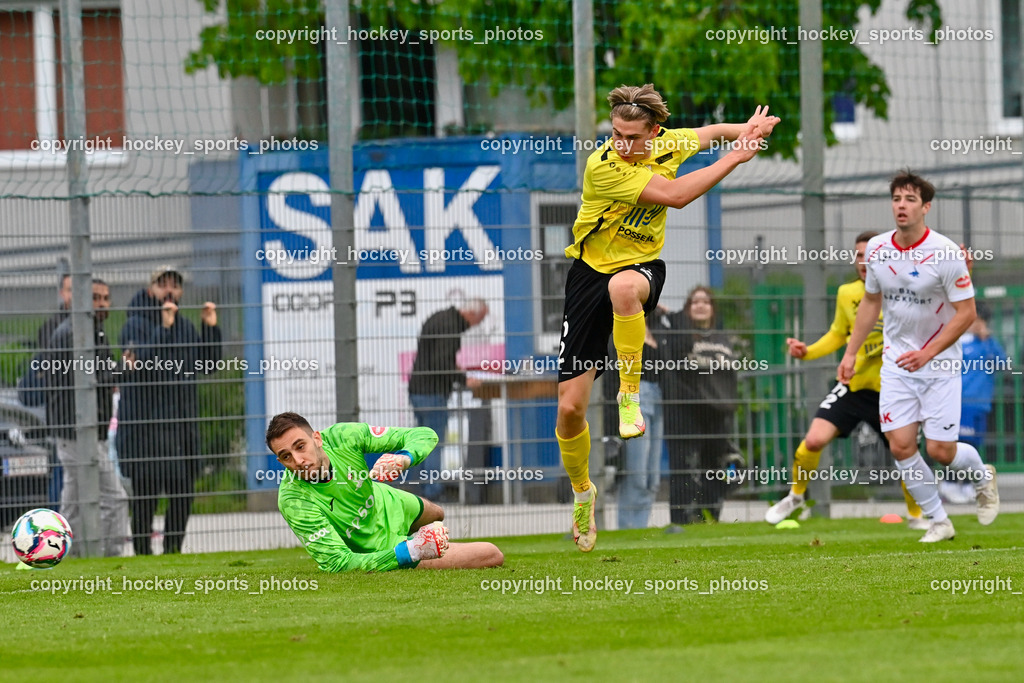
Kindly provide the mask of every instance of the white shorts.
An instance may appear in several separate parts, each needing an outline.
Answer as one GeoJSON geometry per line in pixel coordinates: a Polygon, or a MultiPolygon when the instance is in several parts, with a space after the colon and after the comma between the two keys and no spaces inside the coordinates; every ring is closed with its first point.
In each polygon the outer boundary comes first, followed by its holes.
{"type": "Polygon", "coordinates": [[[881,378],[881,389],[879,403],[881,430],[887,432],[915,423],[921,424],[925,438],[937,441],[958,442],[961,416],[961,395],[962,379],[960,374],[921,378],[892,375],[883,372],[881,378]]]}

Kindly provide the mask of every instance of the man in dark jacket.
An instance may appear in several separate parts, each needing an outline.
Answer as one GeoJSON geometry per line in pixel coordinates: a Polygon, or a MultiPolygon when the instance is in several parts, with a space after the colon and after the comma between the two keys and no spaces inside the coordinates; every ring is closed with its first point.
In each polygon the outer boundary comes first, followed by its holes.
{"type": "Polygon", "coordinates": [[[81,533],[81,493],[79,485],[83,468],[96,466],[99,472],[100,516],[99,537],[103,556],[119,556],[123,554],[128,518],[127,496],[115,466],[109,456],[107,434],[112,412],[112,404],[116,381],[114,372],[116,368],[103,327],[110,305],[110,289],[102,279],[92,279],[95,357],[89,358],[73,353],[72,321],[67,317],[55,330],[46,344],[46,411],[47,423],[56,442],[57,452],[63,471],[63,487],[61,495],[61,511],[74,533],[81,533]],[[97,451],[82,457],[78,454],[75,429],[76,415],[74,381],[75,367],[79,364],[96,377],[98,441],[97,451]]]}
{"type": "MultiPolygon", "coordinates": [[[[71,274],[65,273],[61,275],[58,289],[59,309],[42,324],[37,331],[36,351],[23,375],[18,382],[18,397],[21,404],[30,407],[44,406],[46,402],[46,373],[39,369],[39,361],[44,358],[50,349],[50,341],[57,327],[68,318],[71,306],[72,286],[71,274]]],[[[55,478],[61,476],[58,467],[54,471],[55,478]]],[[[59,494],[59,486],[54,485],[51,490],[59,494]]]]}
{"type": "Polygon", "coordinates": [[[119,339],[125,361],[117,438],[122,467],[134,486],[131,504],[133,539],[136,555],[151,554],[152,521],[159,496],[165,491],[169,499],[164,532],[164,553],[180,553],[193,497],[194,481],[200,470],[200,438],[198,426],[197,375],[212,373],[221,357],[221,337],[214,303],[206,301],[201,312],[201,332],[177,310],[183,294],[183,276],[178,269],[166,265],[153,272],[149,287],[138,291],[129,304],[128,316],[119,339]]]}
{"type": "Polygon", "coordinates": [[[37,348],[45,350],[49,347],[49,343],[57,327],[68,318],[71,306],[72,289],[71,274],[65,273],[61,275],[58,291],[58,296],[60,304],[58,311],[45,321],[37,331],[37,348]]]}
{"type": "MultiPolygon", "coordinates": [[[[454,387],[467,385],[465,373],[457,367],[456,356],[461,346],[461,334],[481,322],[490,310],[484,300],[474,299],[459,308],[453,306],[432,314],[424,323],[417,341],[417,351],[409,381],[409,396],[417,425],[432,428],[439,436],[438,452],[442,449],[446,439],[448,420],[448,399],[454,387]]],[[[422,490],[424,498],[435,498],[440,494],[442,485],[435,478],[434,483],[429,483],[429,476],[422,490]]],[[[408,481],[418,485],[424,482],[420,474],[424,466],[416,466],[408,471],[408,481]]]]}

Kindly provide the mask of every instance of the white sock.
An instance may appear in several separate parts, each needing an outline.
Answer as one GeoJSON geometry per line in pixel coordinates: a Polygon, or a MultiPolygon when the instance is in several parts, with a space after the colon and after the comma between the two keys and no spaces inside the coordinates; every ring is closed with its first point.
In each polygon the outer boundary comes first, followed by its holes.
{"type": "Polygon", "coordinates": [[[985,466],[976,448],[966,442],[958,442],[955,456],[949,466],[955,470],[969,472],[969,478],[960,480],[973,484],[976,490],[982,487],[988,476],[985,466]]]}
{"type": "Polygon", "coordinates": [[[937,490],[936,482],[933,472],[924,461],[919,452],[915,452],[913,456],[904,460],[897,460],[896,465],[911,495],[921,508],[924,516],[932,522],[939,522],[948,519],[937,490]]]}

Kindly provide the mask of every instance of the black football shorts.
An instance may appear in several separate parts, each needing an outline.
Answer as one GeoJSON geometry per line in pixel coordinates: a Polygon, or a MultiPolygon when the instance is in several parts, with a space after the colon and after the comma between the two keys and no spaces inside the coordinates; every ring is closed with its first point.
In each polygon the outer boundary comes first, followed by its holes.
{"type": "Polygon", "coordinates": [[[869,389],[864,389],[857,391],[850,391],[848,386],[838,382],[835,387],[828,393],[820,404],[815,417],[824,419],[834,425],[839,432],[840,437],[846,438],[861,421],[865,422],[881,435],[879,416],[879,393],[869,389]]]}
{"type": "MultiPolygon", "coordinates": [[[[614,274],[601,273],[577,258],[567,274],[563,322],[559,351],[559,381],[565,381],[581,375],[594,367],[598,377],[609,364],[608,348],[614,320],[612,305],[608,291],[608,283],[614,274]]],[[[646,315],[650,315],[657,305],[665,282],[666,268],[664,261],[659,259],[628,266],[620,270],[634,270],[645,276],[650,284],[650,293],[643,309],[646,315]]]]}

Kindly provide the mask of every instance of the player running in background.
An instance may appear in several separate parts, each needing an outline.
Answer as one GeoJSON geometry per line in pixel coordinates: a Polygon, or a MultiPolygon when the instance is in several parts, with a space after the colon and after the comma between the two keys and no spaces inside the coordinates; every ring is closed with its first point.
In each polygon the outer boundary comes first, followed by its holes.
{"type": "Polygon", "coordinates": [[[865,295],[860,304],[852,334],[837,373],[840,381],[847,382],[853,379],[857,352],[877,323],[879,312],[883,312],[883,363],[881,371],[880,420],[903,481],[931,524],[920,541],[928,543],[954,538],[955,532],[939,497],[935,477],[918,450],[918,428],[922,426],[928,454],[937,462],[964,472],[975,485],[978,521],[984,525],[992,524],[1000,507],[993,466],[984,464],[974,446],[958,442],[961,407],[960,338],[976,317],[974,291],[963,250],[954,242],[927,227],[924,222],[935,194],[932,184],[907,170],[895,176],[890,183],[891,203],[897,229],[872,238],[867,245],[865,295]]]}
{"type": "Polygon", "coordinates": [[[559,359],[559,390],[556,432],[562,459],[574,489],[573,535],[579,549],[588,553],[596,543],[594,508],[597,492],[589,477],[590,434],[586,414],[595,378],[605,369],[609,334],[617,353],[620,384],[617,398],[620,436],[625,439],[642,436],[646,427],[638,405],[646,315],[656,308],[665,277],[665,263],[658,258],[665,240],[666,208],[681,208],[698,198],[761,149],[763,140],[780,120],[759,107],[746,124],[717,124],[695,129],[668,129],[660,127],[670,114],[660,94],[649,84],[642,86],[622,86],[610,92],[612,137],[589,157],[583,179],[582,204],[573,228],[574,243],[566,249],[567,257],[575,259],[568,274],[559,359]],[[680,164],[687,158],[722,141],[739,141],[732,149],[712,165],[675,178],[680,164]]]}
{"type": "Polygon", "coordinates": [[[382,428],[360,423],[339,423],[317,433],[302,416],[287,411],[274,417],[268,427],[265,440],[287,472],[279,487],[279,508],[283,517],[323,571],[336,572],[353,570],[380,571],[402,568],[479,568],[501,566],[504,557],[495,545],[484,542],[448,544],[448,532],[441,522],[445,514],[437,504],[379,482],[395,480],[404,469],[424,461],[439,440],[430,428],[382,428]],[[371,470],[366,467],[366,453],[381,453],[371,470]]]}
{"type": "MultiPolygon", "coordinates": [[[[805,496],[811,472],[817,469],[822,450],[836,438],[846,438],[862,420],[883,437],[878,412],[883,337],[881,319],[872,329],[862,347],[857,351],[854,375],[849,384],[837,383],[821,403],[804,439],[798,446],[794,455],[790,493],[766,511],[765,520],[771,524],[776,524],[805,507],[805,496]]],[[[829,331],[810,346],[795,338],[786,339],[789,354],[796,359],[813,360],[832,353],[848,342],[865,289],[866,265],[864,261],[866,244],[878,234],[868,230],[855,237],[855,251],[857,280],[840,286],[837,293],[835,316],[829,331]]],[[[913,529],[927,530],[928,522],[921,517],[922,511],[902,483],[902,488],[908,509],[908,526],[913,529]]]]}

